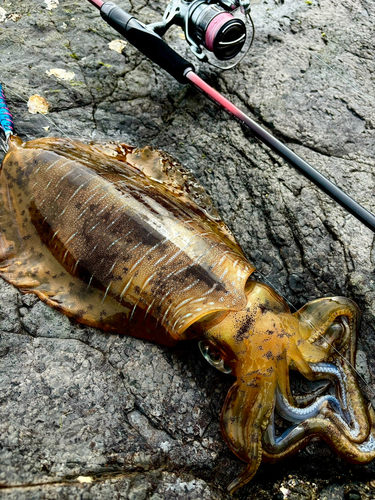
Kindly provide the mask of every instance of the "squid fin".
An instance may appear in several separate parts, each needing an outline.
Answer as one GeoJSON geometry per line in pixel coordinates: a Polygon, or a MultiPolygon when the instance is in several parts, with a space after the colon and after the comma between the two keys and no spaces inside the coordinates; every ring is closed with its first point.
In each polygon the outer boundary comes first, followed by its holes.
{"type": "MultiPolygon", "coordinates": [[[[141,149],[134,149],[130,151],[128,146],[124,145],[118,145],[118,151],[125,151],[125,158],[128,163],[148,177],[156,182],[160,183],[187,206],[191,206],[194,210],[199,209],[228,240],[240,255],[243,255],[242,250],[229,229],[221,219],[209,196],[202,185],[196,178],[191,171],[185,168],[171,156],[168,153],[151,148],[147,146],[141,149]]],[[[121,160],[121,154],[116,158],[121,160]]]]}

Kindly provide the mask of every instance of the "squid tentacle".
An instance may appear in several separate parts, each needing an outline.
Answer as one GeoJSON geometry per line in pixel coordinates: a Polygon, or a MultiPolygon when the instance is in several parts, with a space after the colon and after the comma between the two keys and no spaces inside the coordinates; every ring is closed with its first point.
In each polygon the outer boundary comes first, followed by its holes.
{"type": "Polygon", "coordinates": [[[287,429],[280,437],[276,438],[273,421],[270,421],[269,425],[263,436],[262,444],[263,446],[263,458],[269,461],[274,462],[291,455],[295,453],[308,443],[311,438],[315,436],[320,436],[340,455],[344,457],[345,459],[354,463],[367,463],[375,458],[375,448],[374,427],[365,442],[359,444],[353,443],[348,437],[344,435],[336,425],[331,420],[314,417],[287,429]]]}
{"type": "Polygon", "coordinates": [[[343,359],[341,362],[341,369],[345,377],[345,390],[348,400],[348,412],[351,418],[351,424],[350,426],[344,421],[336,413],[326,410],[326,414],[335,425],[354,443],[363,443],[369,436],[373,430],[371,426],[371,416],[373,413],[372,407],[368,407],[359,389],[355,374],[352,368],[343,359]]]}
{"type": "Polygon", "coordinates": [[[341,408],[340,402],[334,396],[328,395],[321,396],[314,401],[311,405],[302,408],[291,405],[286,397],[282,393],[278,387],[276,390],[276,408],[281,416],[287,420],[294,423],[302,422],[310,418],[316,417],[327,403],[331,405],[341,417],[346,422],[347,417],[341,408]]]}
{"type": "Polygon", "coordinates": [[[310,367],[313,373],[313,380],[328,379],[336,383],[337,389],[339,393],[340,401],[335,397],[330,395],[322,395],[316,398],[309,404],[303,407],[297,406],[291,403],[290,392],[284,393],[282,387],[278,386],[276,392],[276,408],[281,416],[290,422],[297,423],[313,417],[317,416],[326,404],[330,404],[337,414],[346,424],[350,424],[351,420],[351,413],[347,410],[348,406],[347,397],[345,389],[346,379],[346,375],[336,366],[330,363],[311,363],[310,367]]]}
{"type": "Polygon", "coordinates": [[[325,383],[314,390],[312,390],[308,393],[301,395],[302,394],[295,395],[294,393],[293,398],[296,402],[299,407],[302,407],[307,406],[311,404],[320,396],[324,395],[328,393],[328,391],[332,385],[332,383],[329,379],[328,381],[325,381],[325,383]]]}
{"type": "Polygon", "coordinates": [[[348,407],[347,397],[345,389],[346,380],[347,380],[345,373],[337,366],[331,363],[310,363],[310,366],[315,376],[313,377],[317,380],[322,379],[328,379],[336,382],[339,391],[342,407],[346,410],[348,407]]]}
{"type": "Polygon", "coordinates": [[[258,469],[262,459],[262,438],[264,422],[268,420],[269,410],[268,406],[263,404],[268,393],[275,390],[276,382],[271,379],[265,380],[261,377],[250,382],[251,387],[244,381],[236,382],[231,388],[228,394],[222,411],[221,422],[222,435],[232,450],[237,456],[248,464],[242,474],[238,477],[228,486],[228,490],[231,494],[236,490],[248,482],[255,474],[258,469]]]}
{"type": "Polygon", "coordinates": [[[268,461],[275,461],[293,454],[306,445],[313,436],[320,436],[332,446],[337,453],[353,463],[366,463],[375,458],[375,414],[373,409],[367,406],[359,390],[354,373],[350,367],[343,362],[341,369],[345,377],[345,387],[351,420],[350,426],[337,412],[330,409],[326,403],[321,407],[321,411],[316,416],[309,418],[287,429],[280,436],[276,437],[274,422],[274,414],[272,413],[267,427],[263,435],[262,443],[263,449],[263,458],[268,461]]]}

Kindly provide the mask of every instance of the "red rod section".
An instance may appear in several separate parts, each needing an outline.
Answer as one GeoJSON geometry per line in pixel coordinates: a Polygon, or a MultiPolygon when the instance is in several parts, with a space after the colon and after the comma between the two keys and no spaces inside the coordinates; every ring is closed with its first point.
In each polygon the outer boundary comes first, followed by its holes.
{"type": "Polygon", "coordinates": [[[273,136],[218,92],[210,86],[196,74],[192,71],[185,72],[185,78],[199,90],[231,115],[235,117],[255,135],[258,139],[269,147],[279,155],[333,199],[375,233],[375,216],[364,208],[338,187],[296,154],[285,145],[273,136]]]}
{"type": "Polygon", "coordinates": [[[99,9],[101,9],[101,8],[104,3],[104,1],[100,0],[88,0],[90,3],[99,9]]]}

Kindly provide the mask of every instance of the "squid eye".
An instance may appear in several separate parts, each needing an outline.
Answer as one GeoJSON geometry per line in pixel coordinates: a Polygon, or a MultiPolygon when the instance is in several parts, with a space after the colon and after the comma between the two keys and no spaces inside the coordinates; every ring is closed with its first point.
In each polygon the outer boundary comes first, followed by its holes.
{"type": "Polygon", "coordinates": [[[340,335],[336,337],[335,337],[334,341],[336,342],[336,349],[341,350],[348,346],[348,344],[350,341],[351,334],[351,330],[349,320],[350,319],[346,316],[341,316],[336,319],[342,327],[342,331],[340,335]]]}
{"type": "Polygon", "coordinates": [[[232,371],[232,369],[225,365],[223,358],[219,354],[212,351],[209,346],[208,346],[201,341],[199,341],[198,344],[200,350],[203,356],[208,362],[211,365],[220,371],[226,374],[230,374],[232,371]]]}
{"type": "Polygon", "coordinates": [[[325,333],[318,339],[314,343],[315,345],[326,349],[332,346],[335,346],[335,348],[339,349],[344,346],[347,341],[348,334],[350,329],[348,319],[344,316],[338,316],[335,320],[327,329],[325,333]]]}
{"type": "Polygon", "coordinates": [[[331,324],[324,335],[325,339],[331,343],[339,339],[339,337],[343,334],[344,330],[344,325],[340,322],[336,322],[335,320],[335,322],[331,324]]]}

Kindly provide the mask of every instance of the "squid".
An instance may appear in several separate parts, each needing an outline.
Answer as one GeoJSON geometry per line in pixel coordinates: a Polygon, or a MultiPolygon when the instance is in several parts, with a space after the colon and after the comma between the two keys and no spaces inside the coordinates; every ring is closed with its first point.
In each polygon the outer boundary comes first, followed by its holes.
{"type": "Polygon", "coordinates": [[[231,493],[252,479],[262,460],[274,462],[297,452],[316,436],[325,440],[338,455],[352,463],[367,463],[375,458],[374,410],[365,401],[358,384],[354,367],[360,310],[352,300],[342,297],[321,298],[310,302],[293,314],[286,301],[269,286],[253,278],[254,268],[213,206],[207,194],[191,173],[167,154],[147,147],[139,149],[123,144],[84,144],[70,139],[46,138],[23,143],[20,138],[11,135],[7,152],[0,171],[0,276],[23,292],[36,294],[45,303],[84,324],[170,346],[187,339],[197,339],[203,354],[212,366],[236,377],[221,411],[221,432],[228,446],[246,465],[244,472],[227,487],[231,493]],[[294,371],[321,387],[302,401],[292,390],[291,379],[294,371]],[[285,424],[281,429],[275,422],[281,418],[285,424]]]}

